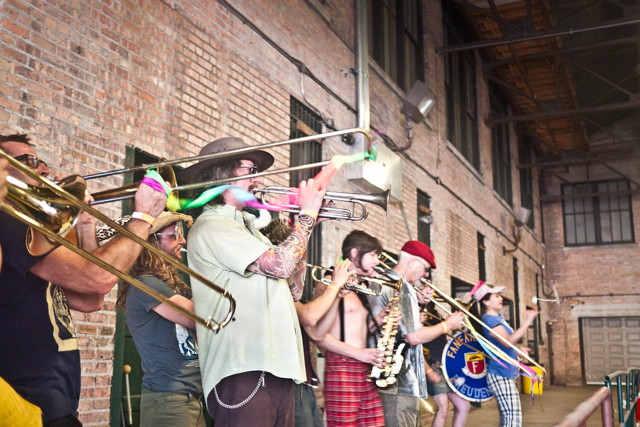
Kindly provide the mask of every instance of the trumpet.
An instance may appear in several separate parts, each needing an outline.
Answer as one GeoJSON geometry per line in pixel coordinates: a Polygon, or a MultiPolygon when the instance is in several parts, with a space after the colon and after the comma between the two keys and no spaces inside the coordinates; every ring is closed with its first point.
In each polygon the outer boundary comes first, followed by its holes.
{"type": "MultiPolygon", "coordinates": [[[[323,206],[318,213],[318,217],[355,221],[360,221],[366,219],[368,215],[364,202],[374,204],[380,207],[386,212],[389,199],[390,189],[385,191],[370,195],[365,195],[327,191],[324,198],[325,201],[341,201],[353,204],[351,209],[335,207],[336,206],[323,206]],[[358,208],[358,213],[355,212],[358,208]]],[[[276,207],[265,200],[267,195],[293,196],[297,194],[295,190],[289,187],[269,186],[262,189],[257,189],[253,192],[260,195],[260,202],[268,207],[276,207]]],[[[301,212],[300,206],[291,204],[286,204],[278,207],[281,211],[296,214],[301,212]]]]}
{"type": "MultiPolygon", "coordinates": [[[[0,209],[25,224],[51,241],[63,246],[151,296],[194,321],[217,333],[230,322],[235,312],[236,303],[234,297],[224,289],[216,285],[195,271],[187,267],[163,251],[156,248],[99,211],[81,201],[80,196],[75,196],[53,182],[42,177],[34,171],[0,150],[0,157],[6,158],[11,166],[44,185],[51,192],[41,192],[42,188],[26,184],[21,181],[13,179],[7,182],[8,191],[7,198],[11,203],[0,203],[0,209]],[[195,278],[223,296],[228,302],[229,308],[222,321],[215,321],[211,315],[207,320],[176,304],[158,292],[129,275],[111,266],[63,237],[68,228],[68,216],[77,214],[81,209],[86,211],[109,226],[153,253],[178,270],[195,278]],[[51,219],[43,222],[42,217],[51,219]]],[[[72,181],[84,186],[84,180],[76,175],[72,181]]],[[[84,190],[80,193],[84,195],[84,190]]]]}
{"type": "MultiPolygon", "coordinates": [[[[366,295],[379,296],[382,290],[381,286],[385,286],[390,287],[399,292],[402,285],[401,281],[396,281],[374,277],[360,274],[355,274],[355,282],[347,282],[343,288],[366,295]]],[[[332,268],[315,265],[307,263],[306,266],[311,268],[311,278],[315,281],[328,285],[331,283],[331,279],[320,277],[320,273],[323,271],[328,272],[333,272],[332,268]]]]}
{"type": "MultiPolygon", "coordinates": [[[[162,176],[162,170],[170,169],[174,165],[191,162],[222,158],[250,152],[323,139],[355,133],[361,133],[365,138],[366,143],[365,150],[369,153],[375,153],[372,142],[372,136],[368,130],[361,128],[350,128],[352,129],[341,130],[298,138],[231,150],[223,152],[206,154],[170,160],[163,160],[159,162],[139,165],[131,167],[82,176],[86,180],[140,171],[152,168],[158,169],[162,176]]],[[[133,198],[139,182],[131,185],[116,188],[93,194],[94,200],[93,205],[111,202],[133,198]]],[[[243,179],[249,179],[277,174],[324,167],[331,161],[324,161],[314,163],[244,175],[243,179]]],[[[236,176],[229,178],[188,184],[177,186],[172,184],[172,192],[191,190],[220,185],[237,180],[236,176]]],[[[170,179],[165,179],[171,183],[170,179]]]]}

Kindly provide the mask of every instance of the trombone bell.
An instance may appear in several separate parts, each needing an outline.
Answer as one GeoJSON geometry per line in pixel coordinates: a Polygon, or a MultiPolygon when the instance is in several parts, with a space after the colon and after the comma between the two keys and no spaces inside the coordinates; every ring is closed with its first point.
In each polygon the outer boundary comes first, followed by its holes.
{"type": "MultiPolygon", "coordinates": [[[[47,229],[63,237],[72,231],[77,219],[80,209],[68,203],[49,188],[27,184],[13,177],[7,177],[8,189],[7,197],[17,209],[40,224],[47,229]]],[[[33,228],[29,228],[26,240],[27,249],[31,255],[36,256],[42,255],[48,252],[56,246],[55,242],[34,230],[33,228]]],[[[77,175],[71,175],[60,181],[58,185],[78,199],[83,201],[86,191],[86,184],[83,178],[77,175]]]]}

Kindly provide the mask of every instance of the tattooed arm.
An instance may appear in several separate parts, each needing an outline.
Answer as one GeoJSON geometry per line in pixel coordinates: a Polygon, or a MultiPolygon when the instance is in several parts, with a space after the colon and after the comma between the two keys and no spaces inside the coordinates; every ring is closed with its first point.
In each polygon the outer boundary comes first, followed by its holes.
{"type": "Polygon", "coordinates": [[[256,261],[249,265],[248,270],[252,272],[278,278],[288,279],[296,272],[296,268],[299,262],[304,258],[309,237],[316,221],[311,215],[301,214],[297,219],[291,234],[284,242],[275,248],[265,251],[256,261]]]}

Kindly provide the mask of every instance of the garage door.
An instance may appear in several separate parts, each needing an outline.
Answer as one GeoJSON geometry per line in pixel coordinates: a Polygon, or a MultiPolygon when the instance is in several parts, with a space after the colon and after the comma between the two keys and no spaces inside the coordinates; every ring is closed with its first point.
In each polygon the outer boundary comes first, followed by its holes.
{"type": "Polygon", "coordinates": [[[582,353],[584,357],[585,379],[587,383],[595,383],[602,384],[604,376],[619,370],[625,370],[631,367],[640,367],[640,317],[597,317],[595,318],[581,318],[582,334],[582,353]]]}

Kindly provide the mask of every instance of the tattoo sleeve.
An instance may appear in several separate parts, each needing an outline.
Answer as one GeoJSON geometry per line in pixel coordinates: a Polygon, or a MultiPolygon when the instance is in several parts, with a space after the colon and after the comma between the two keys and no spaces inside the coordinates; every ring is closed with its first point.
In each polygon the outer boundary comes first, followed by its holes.
{"type": "Polygon", "coordinates": [[[302,214],[298,216],[291,234],[284,242],[275,248],[267,250],[253,263],[249,265],[248,270],[257,273],[276,278],[288,279],[296,272],[298,263],[305,257],[309,237],[316,221],[314,218],[309,215],[302,214]]]}

